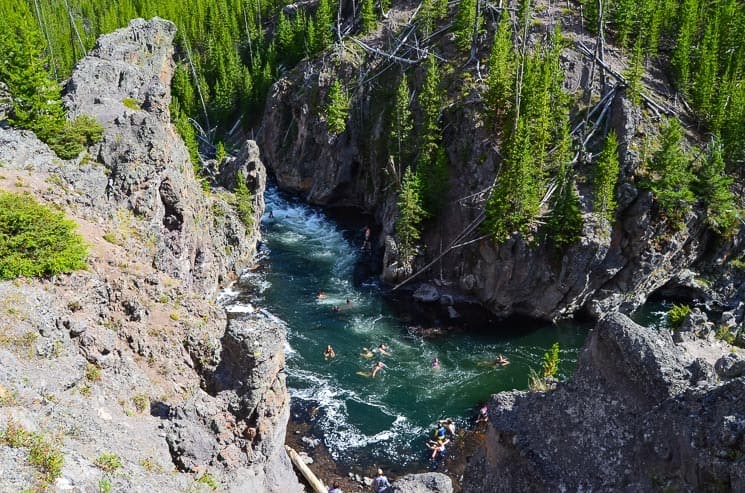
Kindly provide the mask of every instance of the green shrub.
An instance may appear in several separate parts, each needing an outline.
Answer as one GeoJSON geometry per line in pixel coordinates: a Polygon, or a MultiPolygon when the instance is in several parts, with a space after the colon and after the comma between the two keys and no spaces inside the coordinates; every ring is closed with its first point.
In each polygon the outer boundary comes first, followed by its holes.
{"type": "Polygon", "coordinates": [[[95,465],[105,471],[110,473],[114,472],[122,467],[122,463],[120,459],[117,454],[113,454],[103,453],[95,460],[95,465]]]}
{"type": "Polygon", "coordinates": [[[148,396],[144,394],[136,394],[132,399],[134,405],[138,412],[143,413],[149,408],[150,404],[150,400],[148,396]]]}
{"type": "Polygon", "coordinates": [[[71,159],[75,158],[87,147],[100,141],[104,130],[102,126],[94,119],[86,115],[82,115],[74,120],[66,122],[60,126],[43,129],[37,129],[36,132],[40,139],[47,143],[54,152],[62,159],[71,159]]]}
{"type": "Polygon", "coordinates": [[[686,316],[690,313],[691,309],[688,305],[678,305],[674,304],[672,308],[669,310],[667,315],[670,326],[673,330],[680,328],[686,316]]]}
{"type": "Polygon", "coordinates": [[[198,483],[208,485],[209,487],[213,489],[217,489],[219,485],[215,478],[210,474],[210,473],[206,472],[197,480],[198,483]]]}
{"type": "Polygon", "coordinates": [[[53,483],[61,474],[64,457],[57,442],[50,440],[38,433],[31,433],[11,419],[7,425],[5,430],[0,436],[0,442],[10,447],[15,448],[23,447],[28,449],[28,462],[36,469],[39,474],[41,490],[45,490],[47,486],[53,483]]]}
{"type": "Polygon", "coordinates": [[[23,276],[30,277],[44,277],[86,268],[85,260],[87,251],[82,239],[75,231],[76,224],[72,220],[65,219],[64,214],[36,202],[31,196],[0,192],[0,279],[10,279],[23,276]]]}
{"type": "Polygon", "coordinates": [[[732,331],[730,326],[726,325],[720,325],[716,331],[715,335],[717,339],[721,340],[731,345],[735,343],[736,337],[736,333],[732,331]]]}
{"type": "Polygon", "coordinates": [[[91,382],[95,382],[101,380],[101,371],[99,367],[91,363],[88,363],[85,370],[85,378],[91,382]]]}
{"type": "Polygon", "coordinates": [[[558,342],[556,342],[552,345],[551,350],[544,353],[543,362],[544,360],[543,369],[543,376],[547,378],[548,377],[553,377],[557,374],[558,370],[559,358],[559,351],[560,347],[558,342]]]}
{"type": "Polygon", "coordinates": [[[111,493],[113,487],[111,481],[107,478],[102,478],[99,482],[99,493],[111,493]]]}

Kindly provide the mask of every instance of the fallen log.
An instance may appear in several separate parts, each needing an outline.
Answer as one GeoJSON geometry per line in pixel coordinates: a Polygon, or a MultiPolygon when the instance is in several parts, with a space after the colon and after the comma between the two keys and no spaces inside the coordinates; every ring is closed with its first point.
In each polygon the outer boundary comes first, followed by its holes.
{"type": "Polygon", "coordinates": [[[314,493],[327,493],[328,491],[324,485],[303,461],[294,449],[286,445],[285,445],[289,458],[290,456],[291,461],[296,468],[302,475],[311,487],[314,493]]]}

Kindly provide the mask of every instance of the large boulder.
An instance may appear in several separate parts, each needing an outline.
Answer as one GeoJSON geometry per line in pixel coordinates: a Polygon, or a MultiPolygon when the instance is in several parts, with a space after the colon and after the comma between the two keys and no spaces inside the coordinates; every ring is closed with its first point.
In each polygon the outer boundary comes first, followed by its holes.
{"type": "Polygon", "coordinates": [[[410,474],[398,479],[392,484],[391,493],[453,493],[453,487],[451,478],[444,474],[440,473],[430,472],[431,473],[414,474],[410,474]]]}
{"type": "Polygon", "coordinates": [[[639,326],[623,315],[616,313],[604,317],[592,331],[581,354],[575,376],[550,392],[505,392],[495,395],[489,405],[490,424],[483,449],[471,459],[464,475],[464,492],[546,491],[653,491],[661,485],[677,491],[745,491],[745,465],[742,461],[745,445],[731,416],[745,416],[745,380],[739,378],[713,385],[708,364],[698,361],[673,342],[669,333],[639,326]]]}

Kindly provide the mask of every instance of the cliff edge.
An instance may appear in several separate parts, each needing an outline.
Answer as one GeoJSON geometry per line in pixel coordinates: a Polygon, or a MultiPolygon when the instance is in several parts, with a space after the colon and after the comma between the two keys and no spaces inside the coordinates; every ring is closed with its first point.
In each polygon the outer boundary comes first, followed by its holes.
{"type": "MultiPolygon", "coordinates": [[[[228,491],[297,491],[299,487],[283,449],[289,399],[281,372],[284,358],[284,327],[268,313],[257,313],[229,321],[216,300],[218,292],[251,263],[259,236],[258,224],[263,211],[264,170],[253,142],[248,141],[230,166],[241,169],[252,194],[253,221],[246,225],[235,211],[236,197],[219,187],[205,192],[193,169],[187,149],[171,123],[169,111],[175,25],[158,18],[147,21],[135,19],[127,27],[101,37],[94,48],[77,65],[65,89],[64,99],[71,116],[90,115],[105,127],[102,140],[74,160],[62,161],[30,132],[0,126],[0,191],[29,194],[41,203],[55,206],[76,222],[89,250],[87,270],[48,279],[19,279],[0,283],[0,421],[7,445],[9,429],[33,433],[62,455],[61,469],[52,477],[54,489],[61,491],[210,491],[215,484],[228,491]]],[[[40,485],[45,480],[29,446],[1,446],[0,451],[0,489],[15,492],[40,485]]]]}

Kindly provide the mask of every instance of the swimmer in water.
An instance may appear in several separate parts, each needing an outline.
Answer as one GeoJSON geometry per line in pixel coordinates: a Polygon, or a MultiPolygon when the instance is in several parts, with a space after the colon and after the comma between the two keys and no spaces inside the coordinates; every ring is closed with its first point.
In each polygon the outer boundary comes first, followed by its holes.
{"type": "Polygon", "coordinates": [[[497,367],[501,367],[506,366],[510,364],[510,361],[506,358],[500,353],[496,359],[495,360],[494,365],[497,367]]]}
{"type": "Polygon", "coordinates": [[[362,348],[362,353],[360,353],[361,356],[365,358],[371,358],[375,355],[374,354],[369,348],[365,347],[362,348]]]}
{"type": "Polygon", "coordinates": [[[375,378],[376,375],[381,369],[386,367],[386,365],[381,361],[379,361],[374,367],[372,373],[372,378],[375,378]]]}
{"type": "Polygon", "coordinates": [[[440,368],[440,363],[438,358],[436,357],[432,360],[431,364],[432,368],[440,368]]]}
{"type": "Polygon", "coordinates": [[[327,345],[327,346],[324,353],[324,359],[327,360],[330,358],[335,358],[335,352],[331,345],[327,345]]]}
{"type": "Polygon", "coordinates": [[[388,352],[390,348],[386,345],[381,343],[377,348],[377,351],[383,355],[387,355],[385,356],[391,355],[388,352]]]}
{"type": "Polygon", "coordinates": [[[324,291],[322,290],[320,290],[317,295],[317,299],[319,300],[327,298],[326,297],[326,295],[324,291]]]}

